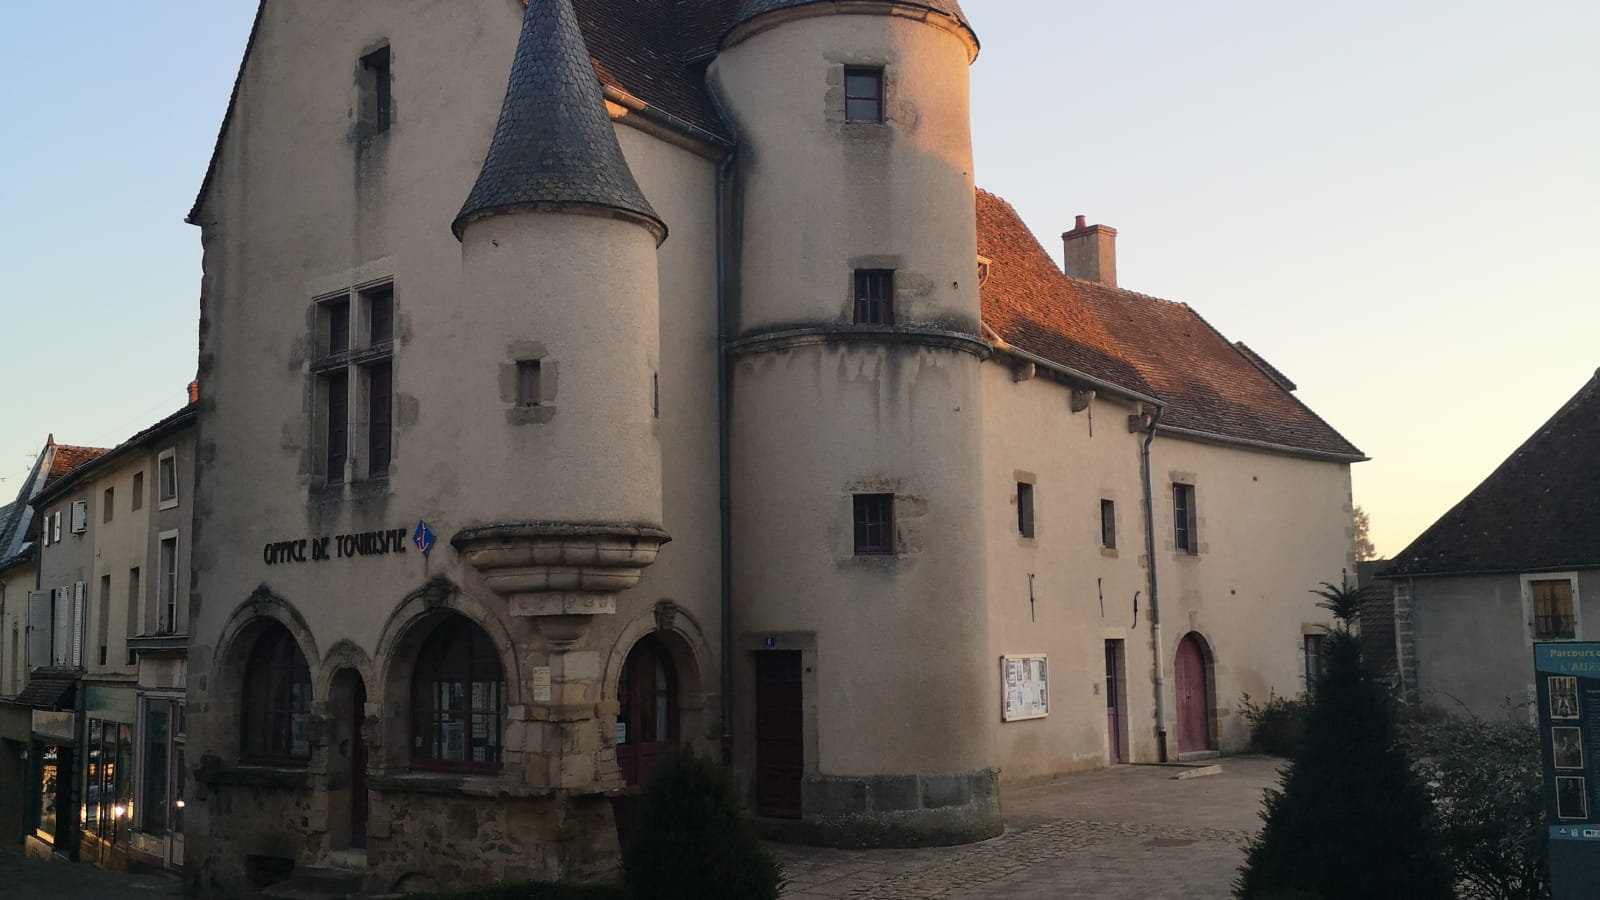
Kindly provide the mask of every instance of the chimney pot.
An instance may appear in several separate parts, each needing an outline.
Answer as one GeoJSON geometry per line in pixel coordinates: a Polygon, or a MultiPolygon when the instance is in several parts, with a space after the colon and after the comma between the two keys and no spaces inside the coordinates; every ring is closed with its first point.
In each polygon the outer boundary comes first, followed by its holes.
{"type": "Polygon", "coordinates": [[[1075,230],[1084,230],[1087,226],[1086,219],[1086,215],[1077,215],[1076,218],[1075,230]]]}

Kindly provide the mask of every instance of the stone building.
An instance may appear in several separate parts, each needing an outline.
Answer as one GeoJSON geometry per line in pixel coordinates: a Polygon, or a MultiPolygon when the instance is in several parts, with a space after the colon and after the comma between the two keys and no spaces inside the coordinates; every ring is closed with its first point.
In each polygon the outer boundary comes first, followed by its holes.
{"type": "Polygon", "coordinates": [[[1593,623],[1600,620],[1600,481],[1600,375],[1599,371],[1479,485],[1400,552],[1379,575],[1393,602],[1390,624],[1401,690],[1408,702],[1488,718],[1532,716],[1535,694],[1533,652],[1534,642],[1593,641],[1600,632],[1593,623]]]}
{"type": "Polygon", "coordinates": [[[53,835],[34,833],[31,849],[120,869],[132,863],[158,867],[183,865],[184,703],[190,568],[195,406],[191,403],[112,449],[100,452],[44,486],[30,501],[42,525],[35,553],[38,589],[29,593],[29,682],[72,684],[72,701],[56,704],[67,717],[56,750],[56,828],[53,835]]]}
{"type": "Polygon", "coordinates": [[[999,782],[1242,747],[1237,696],[1300,689],[1306,642],[1326,620],[1306,590],[1352,565],[1349,468],[1362,454],[1296,399],[1284,375],[1214,331],[1189,308],[1118,288],[1113,229],[1083,223],[1066,234],[1064,274],[1004,201],[974,188],[968,76],[979,38],[955,0],[477,0],[275,1],[262,4],[210,168],[191,216],[204,245],[189,695],[189,870],[202,890],[223,894],[320,866],[381,890],[510,878],[607,878],[617,867],[616,812],[656,758],[674,744],[727,755],[766,827],[799,840],[896,845],[975,841],[1003,828],[999,782]]]}

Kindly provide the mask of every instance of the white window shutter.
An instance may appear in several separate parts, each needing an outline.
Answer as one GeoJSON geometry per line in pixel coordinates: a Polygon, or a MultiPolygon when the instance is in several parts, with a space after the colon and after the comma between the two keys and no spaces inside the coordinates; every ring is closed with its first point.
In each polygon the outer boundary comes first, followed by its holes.
{"type": "Polygon", "coordinates": [[[83,534],[87,529],[87,500],[76,500],[71,503],[69,527],[72,534],[83,534]]]}
{"type": "Polygon", "coordinates": [[[85,605],[86,583],[81,581],[74,584],[74,601],[72,625],[72,637],[71,666],[75,667],[81,667],[85,605]]]}
{"type": "Polygon", "coordinates": [[[51,663],[52,638],[51,617],[52,611],[50,591],[29,591],[28,596],[27,653],[26,666],[28,670],[47,666],[51,663]]]}
{"type": "Polygon", "coordinates": [[[62,540],[62,514],[60,510],[56,510],[51,517],[51,524],[53,535],[53,541],[58,542],[62,540]]]}

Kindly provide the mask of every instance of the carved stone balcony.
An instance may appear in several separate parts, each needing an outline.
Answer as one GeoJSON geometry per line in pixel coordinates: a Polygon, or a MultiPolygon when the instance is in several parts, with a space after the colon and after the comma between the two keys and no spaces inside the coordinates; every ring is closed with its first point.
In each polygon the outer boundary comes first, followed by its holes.
{"type": "Polygon", "coordinates": [[[636,585],[647,567],[655,563],[660,547],[671,540],[669,534],[658,527],[643,525],[527,522],[488,525],[463,529],[450,542],[480,574],[490,588],[507,599],[513,615],[536,617],[615,614],[617,594],[636,585]]]}

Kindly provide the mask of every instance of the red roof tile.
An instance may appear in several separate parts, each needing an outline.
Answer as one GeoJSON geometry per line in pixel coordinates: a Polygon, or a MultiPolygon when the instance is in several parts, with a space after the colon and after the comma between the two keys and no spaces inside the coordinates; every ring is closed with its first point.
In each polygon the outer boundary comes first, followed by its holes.
{"type": "Polygon", "coordinates": [[[48,475],[49,478],[56,478],[67,474],[78,467],[108,452],[108,448],[95,448],[67,445],[56,445],[48,475]]]}
{"type": "Polygon", "coordinates": [[[1107,285],[1066,277],[1008,202],[981,190],[977,198],[979,253],[994,261],[981,291],[983,320],[1005,341],[1027,351],[1121,387],[1158,398],[1164,405],[1162,424],[1218,436],[1353,458],[1362,457],[1357,449],[1187,306],[1107,285]]]}

